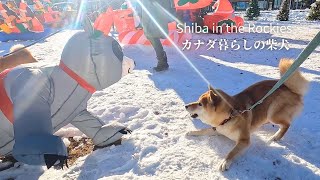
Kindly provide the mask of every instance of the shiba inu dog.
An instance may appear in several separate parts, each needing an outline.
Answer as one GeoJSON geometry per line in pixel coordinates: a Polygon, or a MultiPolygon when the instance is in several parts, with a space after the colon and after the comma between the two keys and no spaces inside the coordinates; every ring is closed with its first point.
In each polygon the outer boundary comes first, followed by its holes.
{"type": "MultiPolygon", "coordinates": [[[[249,87],[238,94],[231,96],[221,90],[215,90],[209,86],[209,91],[201,95],[198,101],[189,104],[185,106],[187,110],[193,118],[198,118],[203,122],[213,127],[212,128],[189,132],[186,134],[192,136],[211,135],[216,135],[221,134],[236,142],[236,144],[219,166],[219,171],[224,171],[228,169],[234,159],[250,145],[250,134],[258,128],[267,123],[272,123],[279,126],[279,130],[271,137],[269,141],[278,141],[283,137],[289,128],[292,121],[303,108],[303,98],[308,88],[308,82],[301,74],[297,69],[290,78],[278,89],[253,110],[249,111],[244,111],[262,98],[277,82],[277,80],[267,80],[259,82],[249,87]]],[[[282,59],[279,64],[279,66],[281,77],[289,68],[294,61],[287,59],[282,59]]]]}
{"type": "MultiPolygon", "coordinates": [[[[4,71],[3,70],[12,68],[22,64],[37,62],[37,60],[36,60],[28,49],[24,49],[8,56],[2,57],[0,57],[0,72],[4,71]]],[[[18,50],[24,47],[23,45],[19,44],[11,47],[10,52],[13,52],[18,50]]]]}

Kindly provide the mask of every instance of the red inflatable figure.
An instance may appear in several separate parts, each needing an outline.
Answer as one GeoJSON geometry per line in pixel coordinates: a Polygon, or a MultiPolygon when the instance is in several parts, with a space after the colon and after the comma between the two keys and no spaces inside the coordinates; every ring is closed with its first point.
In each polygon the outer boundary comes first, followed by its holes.
{"type": "Polygon", "coordinates": [[[234,10],[229,0],[218,0],[214,5],[213,7],[216,11],[212,14],[211,14],[204,16],[204,25],[206,26],[215,33],[233,32],[237,32],[238,28],[244,25],[244,21],[243,18],[234,15],[234,10]]]}

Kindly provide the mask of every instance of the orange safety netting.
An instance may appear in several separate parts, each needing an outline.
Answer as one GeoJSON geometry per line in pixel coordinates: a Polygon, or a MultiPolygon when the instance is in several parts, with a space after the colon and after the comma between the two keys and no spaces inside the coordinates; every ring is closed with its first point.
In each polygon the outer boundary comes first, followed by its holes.
{"type": "MultiPolygon", "coordinates": [[[[99,31],[101,31],[104,35],[108,35],[110,33],[113,23],[116,29],[119,34],[119,41],[124,44],[134,44],[151,45],[151,44],[144,34],[143,30],[135,28],[133,13],[132,9],[118,10],[113,10],[110,6],[105,13],[100,14],[94,23],[94,28],[99,31]]],[[[174,22],[168,24],[169,34],[170,39],[175,43],[180,45],[182,41],[190,38],[191,34],[182,33],[178,33],[176,29],[176,23],[174,22]]],[[[162,44],[168,46],[172,45],[169,39],[162,40],[162,44]]]]}

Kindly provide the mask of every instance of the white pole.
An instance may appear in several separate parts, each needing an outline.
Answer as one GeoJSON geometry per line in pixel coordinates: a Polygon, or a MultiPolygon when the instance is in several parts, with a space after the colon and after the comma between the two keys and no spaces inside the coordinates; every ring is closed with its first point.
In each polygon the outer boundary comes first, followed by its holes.
{"type": "Polygon", "coordinates": [[[291,9],[292,1],[293,0],[290,0],[289,3],[289,9],[291,9]]]}

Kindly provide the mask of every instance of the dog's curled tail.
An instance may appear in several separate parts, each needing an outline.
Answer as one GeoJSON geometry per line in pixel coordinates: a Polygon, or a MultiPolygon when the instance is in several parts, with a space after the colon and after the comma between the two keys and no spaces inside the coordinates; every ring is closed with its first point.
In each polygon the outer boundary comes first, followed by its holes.
{"type": "MultiPolygon", "coordinates": [[[[284,83],[291,91],[300,95],[304,95],[307,91],[309,82],[305,78],[298,69],[289,77],[289,79],[284,83]]],[[[288,59],[284,58],[285,59],[281,59],[279,65],[280,73],[281,77],[285,74],[288,69],[290,68],[294,61],[292,59],[288,59]]]]}
{"type": "Polygon", "coordinates": [[[12,46],[10,49],[10,53],[14,53],[12,55],[20,56],[26,58],[27,60],[23,63],[30,63],[37,62],[37,61],[30,51],[26,48],[25,47],[25,46],[21,44],[19,44],[12,46]]]}
{"type": "Polygon", "coordinates": [[[17,44],[13,46],[10,48],[10,53],[15,52],[17,53],[15,54],[19,54],[23,56],[28,56],[35,61],[36,61],[31,52],[26,48],[25,47],[25,46],[21,44],[17,44]]]}

